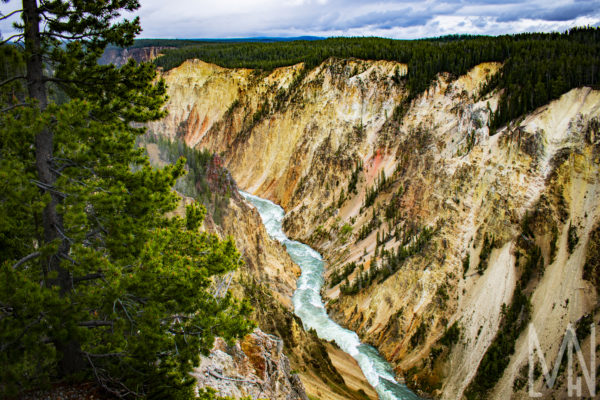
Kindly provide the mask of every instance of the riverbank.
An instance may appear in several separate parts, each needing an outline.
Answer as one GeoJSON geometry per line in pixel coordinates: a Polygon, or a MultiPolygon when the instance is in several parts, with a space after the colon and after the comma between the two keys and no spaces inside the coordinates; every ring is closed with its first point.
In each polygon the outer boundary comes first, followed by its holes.
{"type": "Polygon", "coordinates": [[[324,265],[320,254],[305,244],[288,239],[282,228],[282,223],[285,213],[281,207],[269,201],[244,192],[240,192],[244,198],[256,207],[270,236],[283,243],[294,262],[300,266],[302,273],[297,283],[297,288],[292,298],[295,312],[301,319],[306,329],[314,329],[319,337],[328,341],[333,341],[346,353],[356,360],[368,382],[376,391],[380,399],[387,400],[419,400],[418,396],[411,391],[403,384],[396,381],[394,373],[391,367],[379,354],[375,348],[361,343],[356,333],[341,327],[329,318],[322,301],[320,291],[323,284],[324,265]]]}

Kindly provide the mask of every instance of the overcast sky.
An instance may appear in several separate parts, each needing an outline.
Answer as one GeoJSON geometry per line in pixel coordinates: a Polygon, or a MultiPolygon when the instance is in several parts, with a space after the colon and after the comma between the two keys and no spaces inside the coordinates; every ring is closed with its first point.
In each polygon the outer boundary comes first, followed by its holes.
{"type": "MultiPolygon", "coordinates": [[[[497,0],[384,0],[376,1],[354,0],[140,0],[141,7],[136,14],[140,16],[143,29],[141,38],[228,38],[270,36],[377,36],[409,39],[454,34],[497,34],[539,31],[563,31],[573,26],[600,25],[600,0],[535,0],[529,1],[509,0],[505,1],[497,0]]],[[[18,5],[21,1],[13,0],[7,5],[1,5],[0,10],[5,13],[18,5]]],[[[12,30],[7,22],[1,22],[0,31],[5,38],[12,30]]]]}

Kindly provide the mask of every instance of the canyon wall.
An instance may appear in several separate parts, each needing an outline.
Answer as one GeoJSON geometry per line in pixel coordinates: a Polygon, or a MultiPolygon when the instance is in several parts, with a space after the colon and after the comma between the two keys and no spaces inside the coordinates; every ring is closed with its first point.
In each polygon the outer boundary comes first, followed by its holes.
{"type": "Polygon", "coordinates": [[[138,63],[151,61],[158,57],[163,51],[171,47],[157,46],[153,47],[146,47],[128,48],[124,49],[115,47],[111,47],[107,48],[98,62],[102,65],[113,64],[117,66],[123,66],[129,59],[133,59],[138,63]]]}
{"type": "MultiPolygon", "coordinates": [[[[346,357],[334,346],[318,338],[315,333],[305,331],[299,318],[294,315],[291,299],[301,269],[293,263],[283,245],[269,236],[256,209],[246,202],[239,193],[235,182],[221,164],[219,156],[215,156],[208,163],[207,170],[209,190],[219,199],[206,204],[208,212],[201,228],[224,239],[233,238],[243,262],[238,270],[217,279],[214,286],[214,295],[222,295],[228,290],[238,298],[248,300],[254,309],[251,317],[258,325],[256,331],[234,346],[227,346],[221,339],[217,340],[209,357],[202,357],[202,364],[195,372],[199,388],[212,387],[222,396],[252,396],[257,398],[284,399],[306,399],[305,388],[308,393],[323,400],[332,400],[377,398],[354,360],[346,357]],[[221,208],[217,214],[215,207],[221,208]]],[[[167,152],[160,144],[142,142],[153,165],[163,168],[167,163],[167,152]]],[[[179,192],[181,200],[173,215],[184,217],[186,205],[200,200],[179,192]]]]}
{"type": "MultiPolygon", "coordinates": [[[[487,124],[501,93],[478,94],[486,79],[502,67],[496,63],[481,64],[462,77],[441,74],[428,90],[409,102],[403,79],[407,66],[393,62],[329,59],[311,71],[297,65],[265,72],[242,69],[227,69],[192,59],[163,75],[169,89],[168,117],[150,125],[150,131],[219,153],[241,188],[282,205],[287,213],[284,226],[289,236],[310,244],[324,254],[328,277],[323,294],[336,321],[356,331],[363,340],[377,347],[411,386],[443,399],[527,397],[528,324],[532,323],[548,362],[554,362],[569,322],[576,326],[585,355],[593,343],[585,324],[598,323],[598,298],[600,145],[599,134],[600,92],[585,88],[574,89],[549,104],[493,133],[487,124]]],[[[566,374],[562,372],[554,389],[544,389],[543,377],[536,377],[535,388],[546,397],[566,394],[566,374]]],[[[281,285],[275,272],[270,280],[274,286],[281,285]]],[[[253,247],[252,227],[248,243],[238,245],[253,247]]]]}

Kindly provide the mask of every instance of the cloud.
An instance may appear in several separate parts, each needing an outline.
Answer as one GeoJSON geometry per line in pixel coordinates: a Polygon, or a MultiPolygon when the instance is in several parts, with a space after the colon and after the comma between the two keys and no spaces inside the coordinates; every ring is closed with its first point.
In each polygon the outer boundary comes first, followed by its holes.
{"type": "Polygon", "coordinates": [[[600,2],[596,1],[579,1],[577,2],[557,5],[552,7],[550,6],[543,8],[530,5],[525,5],[520,9],[515,8],[499,15],[498,21],[502,22],[509,21],[516,21],[525,18],[535,19],[547,21],[569,21],[583,16],[597,14],[600,9],[600,2]]]}
{"type": "MultiPolygon", "coordinates": [[[[533,31],[561,31],[577,25],[600,25],[600,0],[423,0],[372,0],[221,0],[217,2],[210,0],[140,0],[141,8],[135,13],[141,17],[143,31],[141,37],[150,38],[224,38],[262,36],[290,36],[307,35],[330,36],[368,36],[373,35],[406,39],[453,34],[487,34],[492,35],[533,31]]],[[[12,30],[8,21],[1,21],[0,31],[5,37],[12,30]]],[[[0,10],[4,12],[19,2],[13,0],[7,4],[0,4],[0,10]]]]}

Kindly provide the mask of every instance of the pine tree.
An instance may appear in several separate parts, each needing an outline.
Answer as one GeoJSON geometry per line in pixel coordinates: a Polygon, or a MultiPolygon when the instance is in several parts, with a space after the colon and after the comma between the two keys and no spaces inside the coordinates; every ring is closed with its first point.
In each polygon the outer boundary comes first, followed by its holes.
{"type": "Polygon", "coordinates": [[[91,1],[23,0],[17,38],[24,46],[3,45],[23,60],[24,73],[14,67],[14,75],[0,82],[0,182],[0,394],[8,395],[58,379],[96,379],[105,389],[120,397],[188,398],[192,393],[193,380],[188,373],[199,361],[200,353],[208,353],[217,334],[228,340],[245,335],[253,326],[246,318],[250,307],[228,295],[216,296],[211,293],[212,276],[235,270],[241,259],[231,240],[220,241],[217,237],[198,231],[206,210],[189,205],[185,218],[165,216],[177,206],[179,199],[171,188],[184,172],[182,160],[161,170],[153,169],[143,151],[135,147],[136,137],[145,132],[138,124],[164,116],[165,85],[157,80],[153,65],[130,62],[120,68],[96,64],[108,43],[126,46],[140,30],[139,20],[114,22],[122,10],[132,11],[140,7],[136,0],[91,1]],[[28,92],[10,96],[24,82],[28,92]]]}

